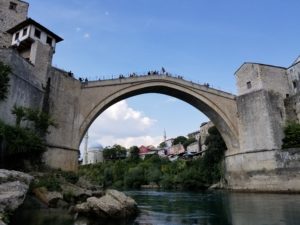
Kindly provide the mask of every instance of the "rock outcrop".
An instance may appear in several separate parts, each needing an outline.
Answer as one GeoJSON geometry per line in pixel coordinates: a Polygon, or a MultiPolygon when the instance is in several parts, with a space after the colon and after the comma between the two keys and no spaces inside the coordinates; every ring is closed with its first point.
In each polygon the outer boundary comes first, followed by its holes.
{"type": "Polygon", "coordinates": [[[60,192],[52,191],[53,192],[47,191],[48,190],[44,187],[38,187],[40,188],[36,188],[32,191],[38,199],[49,207],[56,207],[57,203],[59,200],[63,200],[63,196],[60,192]]]}
{"type": "Polygon", "coordinates": [[[74,207],[74,212],[84,215],[92,215],[96,216],[100,218],[109,219],[116,219],[129,218],[135,216],[138,212],[137,203],[132,198],[127,196],[123,193],[115,190],[107,190],[104,196],[100,198],[92,197],[88,198],[86,202],[78,204],[74,207]]]}
{"type": "Polygon", "coordinates": [[[33,177],[27,174],[20,172],[16,171],[12,171],[1,169],[0,168],[0,224],[5,224],[1,220],[1,219],[5,217],[5,214],[10,213],[17,209],[23,202],[26,196],[30,184],[33,179],[33,177]]]}

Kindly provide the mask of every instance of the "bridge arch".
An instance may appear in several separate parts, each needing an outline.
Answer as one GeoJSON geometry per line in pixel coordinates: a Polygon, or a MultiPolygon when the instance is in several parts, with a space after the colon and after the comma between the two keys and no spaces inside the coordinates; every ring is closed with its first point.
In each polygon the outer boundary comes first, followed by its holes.
{"type": "Polygon", "coordinates": [[[206,86],[200,85],[185,81],[181,79],[165,77],[158,77],[157,79],[149,78],[131,80],[130,78],[124,80],[103,83],[99,82],[91,83],[82,87],[82,92],[80,102],[82,103],[81,110],[81,118],[83,118],[80,124],[77,147],[79,146],[84,134],[95,119],[110,106],[124,99],[146,93],[154,93],[163,94],[177,98],[193,106],[206,115],[216,126],[220,132],[227,146],[230,151],[236,151],[239,149],[238,132],[236,118],[237,113],[235,96],[224,92],[209,88],[206,86]],[[85,102],[89,102],[89,104],[82,104],[85,102]]]}

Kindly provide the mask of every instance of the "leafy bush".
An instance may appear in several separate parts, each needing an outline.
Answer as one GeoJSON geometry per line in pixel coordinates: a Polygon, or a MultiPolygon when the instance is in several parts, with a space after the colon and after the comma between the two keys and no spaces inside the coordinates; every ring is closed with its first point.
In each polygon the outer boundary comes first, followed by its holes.
{"type": "Polygon", "coordinates": [[[288,148],[300,148],[300,124],[295,122],[289,122],[285,128],[284,127],[284,132],[285,136],[282,141],[283,143],[282,147],[283,149],[288,148]]]}
{"type": "Polygon", "coordinates": [[[32,189],[40,187],[46,187],[48,191],[59,191],[63,190],[61,189],[59,181],[57,177],[53,174],[49,174],[34,180],[34,181],[31,186],[31,190],[32,189]]]}
{"type": "Polygon", "coordinates": [[[11,68],[0,61],[0,101],[5,100],[7,98],[7,94],[9,86],[9,75],[11,72],[11,68]]]}
{"type": "Polygon", "coordinates": [[[79,175],[77,173],[70,171],[62,171],[61,170],[60,175],[65,178],[66,181],[73,184],[77,183],[77,182],[79,179],[79,175]]]}

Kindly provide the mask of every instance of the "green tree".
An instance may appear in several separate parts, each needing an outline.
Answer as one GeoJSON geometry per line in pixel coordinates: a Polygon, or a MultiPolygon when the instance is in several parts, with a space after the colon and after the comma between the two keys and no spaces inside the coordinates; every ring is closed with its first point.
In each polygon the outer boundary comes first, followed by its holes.
{"type": "Polygon", "coordinates": [[[226,145],[221,135],[215,126],[214,126],[208,129],[209,136],[205,139],[205,145],[207,145],[207,150],[203,158],[203,161],[206,172],[206,177],[207,183],[211,184],[220,180],[222,175],[222,161],[224,157],[224,153],[226,149],[226,145]]]}
{"type": "Polygon", "coordinates": [[[129,159],[134,161],[138,161],[140,159],[139,156],[139,148],[136,146],[132,146],[131,148],[130,146],[129,153],[130,151],[130,155],[129,159]]]}
{"type": "Polygon", "coordinates": [[[16,119],[16,123],[15,123],[17,127],[20,127],[21,122],[23,121],[26,115],[26,111],[24,107],[20,106],[17,106],[15,104],[12,110],[12,114],[15,115],[16,119]]]}
{"type": "Polygon", "coordinates": [[[291,122],[290,122],[285,126],[284,131],[285,136],[282,141],[283,143],[282,148],[300,148],[300,124],[293,121],[291,122]]]}
{"type": "Polygon", "coordinates": [[[103,156],[105,160],[113,160],[122,159],[126,158],[127,151],[125,147],[123,147],[120,145],[115,144],[114,146],[110,147],[105,147],[103,151],[103,156]]]}
{"type": "Polygon", "coordinates": [[[167,147],[166,143],[165,142],[161,142],[159,145],[160,148],[164,148],[167,147]]]}
{"type": "Polygon", "coordinates": [[[0,61],[0,101],[4,100],[8,97],[7,96],[9,85],[9,75],[11,72],[11,68],[0,61]]]}
{"type": "Polygon", "coordinates": [[[187,140],[187,138],[183,136],[179,136],[175,138],[173,142],[173,145],[182,144],[183,145],[187,140]]]}

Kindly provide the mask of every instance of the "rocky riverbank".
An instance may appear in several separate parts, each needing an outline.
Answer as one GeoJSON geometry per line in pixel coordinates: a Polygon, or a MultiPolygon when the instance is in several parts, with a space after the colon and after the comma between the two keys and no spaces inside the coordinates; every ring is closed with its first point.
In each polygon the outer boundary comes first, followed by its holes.
{"type": "Polygon", "coordinates": [[[24,201],[27,193],[29,189],[29,186],[31,182],[34,178],[31,176],[27,174],[21,172],[5,170],[4,169],[0,169],[0,224],[2,225],[6,224],[7,221],[8,223],[8,216],[14,212],[24,201]]]}
{"type": "Polygon", "coordinates": [[[75,215],[75,219],[78,216],[92,217],[103,220],[132,218],[136,216],[138,212],[137,202],[123,193],[115,190],[105,190],[101,187],[90,183],[82,178],[70,179],[70,175],[61,175],[65,172],[49,173],[33,173],[30,175],[16,171],[0,170],[0,225],[5,225],[5,222],[9,221],[8,217],[22,204],[27,194],[32,198],[38,199],[44,208],[56,208],[67,209],[70,213],[75,215]]]}

